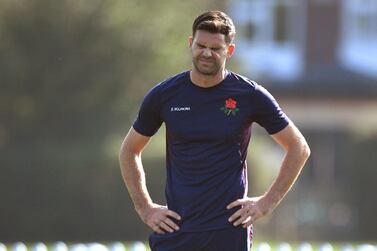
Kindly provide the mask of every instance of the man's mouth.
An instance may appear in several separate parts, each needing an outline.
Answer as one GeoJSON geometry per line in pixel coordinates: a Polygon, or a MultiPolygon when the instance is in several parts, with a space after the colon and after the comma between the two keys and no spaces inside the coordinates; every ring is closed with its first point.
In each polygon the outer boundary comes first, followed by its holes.
{"type": "Polygon", "coordinates": [[[212,63],[215,61],[213,59],[199,58],[200,61],[207,63],[212,63]]]}

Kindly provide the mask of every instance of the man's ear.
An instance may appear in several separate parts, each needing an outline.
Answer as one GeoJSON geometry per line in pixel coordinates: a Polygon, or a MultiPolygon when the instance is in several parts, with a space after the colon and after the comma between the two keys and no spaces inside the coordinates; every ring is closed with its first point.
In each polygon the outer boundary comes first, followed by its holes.
{"type": "Polygon", "coordinates": [[[191,48],[193,41],[193,37],[191,36],[189,36],[188,40],[189,44],[189,48],[191,48]]]}
{"type": "Polygon", "coordinates": [[[227,58],[230,58],[233,54],[235,50],[235,46],[236,48],[235,44],[232,43],[228,45],[227,52],[227,58]]]}

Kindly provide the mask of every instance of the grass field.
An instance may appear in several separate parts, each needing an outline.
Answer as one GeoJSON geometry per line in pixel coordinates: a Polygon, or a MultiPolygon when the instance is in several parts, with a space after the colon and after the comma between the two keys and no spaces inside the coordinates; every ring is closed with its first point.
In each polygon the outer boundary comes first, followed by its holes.
{"type": "MultiPolygon", "coordinates": [[[[150,251],[147,242],[114,242],[92,243],[65,243],[61,242],[51,243],[26,243],[18,242],[16,243],[0,243],[0,251],[150,251]]],[[[273,242],[259,242],[255,241],[252,250],[259,251],[334,251],[377,251],[377,242],[362,243],[360,242],[333,242],[329,243],[315,242],[281,243],[273,242]]]]}

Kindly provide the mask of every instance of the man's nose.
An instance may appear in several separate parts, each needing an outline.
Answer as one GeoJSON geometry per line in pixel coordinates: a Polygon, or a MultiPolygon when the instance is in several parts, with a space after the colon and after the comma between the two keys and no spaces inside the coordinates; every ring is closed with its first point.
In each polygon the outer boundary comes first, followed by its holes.
{"type": "Polygon", "coordinates": [[[212,54],[211,49],[207,48],[204,48],[203,51],[202,55],[205,57],[211,57],[212,54]]]}

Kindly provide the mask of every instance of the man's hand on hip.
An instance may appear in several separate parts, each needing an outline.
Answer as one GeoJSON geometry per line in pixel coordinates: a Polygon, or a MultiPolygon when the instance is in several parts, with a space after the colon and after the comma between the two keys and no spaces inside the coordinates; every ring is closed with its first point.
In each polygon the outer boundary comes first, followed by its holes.
{"type": "Polygon", "coordinates": [[[140,216],[144,223],[145,223],[157,233],[159,234],[163,234],[167,232],[171,233],[179,230],[179,226],[173,222],[172,218],[177,220],[181,220],[181,217],[175,212],[170,210],[165,206],[153,203],[153,204],[146,207],[138,212],[140,216]]]}
{"type": "Polygon", "coordinates": [[[229,222],[233,223],[234,226],[239,226],[241,223],[245,229],[248,227],[260,218],[266,215],[272,211],[274,206],[270,203],[266,202],[265,197],[261,196],[262,197],[254,197],[250,198],[248,197],[241,199],[239,199],[231,203],[227,206],[227,210],[236,207],[242,207],[234,213],[229,219],[229,222]]]}

